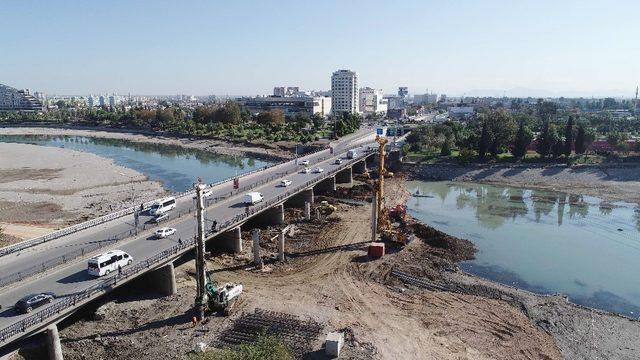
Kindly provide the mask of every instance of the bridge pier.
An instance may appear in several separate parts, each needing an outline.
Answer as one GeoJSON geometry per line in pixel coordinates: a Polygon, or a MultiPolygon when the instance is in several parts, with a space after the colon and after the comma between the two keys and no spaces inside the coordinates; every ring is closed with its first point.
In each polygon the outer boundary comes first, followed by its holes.
{"type": "Polygon", "coordinates": [[[305,202],[305,207],[304,211],[305,215],[305,220],[310,221],[311,219],[311,203],[309,202],[305,202]]]}
{"type": "Polygon", "coordinates": [[[331,176],[323,180],[314,186],[314,192],[323,193],[334,191],[336,190],[336,178],[335,176],[331,176]]]}
{"type": "Polygon", "coordinates": [[[49,358],[51,360],[63,360],[63,356],[62,351],[57,325],[54,324],[46,328],[46,340],[49,358]]]}
{"type": "Polygon", "coordinates": [[[176,288],[176,284],[174,266],[172,262],[171,262],[166,265],[155,270],[149,274],[149,281],[152,286],[159,291],[162,295],[167,296],[173,295],[177,292],[176,288]]]}
{"type": "Polygon", "coordinates": [[[251,233],[253,242],[253,261],[256,266],[262,267],[263,264],[260,255],[260,230],[258,229],[253,229],[251,233]]]}
{"type": "Polygon", "coordinates": [[[235,253],[241,253],[243,249],[242,246],[242,238],[241,227],[239,226],[233,229],[222,233],[218,236],[223,243],[225,247],[235,253]]]}
{"type": "Polygon", "coordinates": [[[289,198],[284,204],[288,207],[304,207],[306,202],[313,203],[314,201],[314,191],[312,187],[308,189],[304,190],[297,194],[289,198]]]}
{"type": "Polygon", "coordinates": [[[367,172],[366,160],[364,160],[353,164],[352,171],[357,174],[362,174],[366,172],[367,172]]]}
{"type": "Polygon", "coordinates": [[[353,174],[352,169],[353,168],[349,167],[345,169],[337,173],[336,172],[335,179],[336,183],[345,183],[351,185],[352,185],[353,179],[353,174]]]}
{"type": "Polygon", "coordinates": [[[284,206],[283,204],[279,204],[269,209],[264,212],[265,221],[269,223],[270,224],[275,224],[277,225],[284,224],[284,206]]]}

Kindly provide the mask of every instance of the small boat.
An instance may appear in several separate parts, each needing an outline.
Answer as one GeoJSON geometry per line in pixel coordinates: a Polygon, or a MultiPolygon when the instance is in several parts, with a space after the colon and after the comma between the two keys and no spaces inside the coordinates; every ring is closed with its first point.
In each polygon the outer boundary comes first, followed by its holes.
{"type": "Polygon", "coordinates": [[[434,197],[430,195],[425,195],[420,192],[420,189],[417,189],[414,194],[411,195],[414,197],[430,198],[434,197]]]}

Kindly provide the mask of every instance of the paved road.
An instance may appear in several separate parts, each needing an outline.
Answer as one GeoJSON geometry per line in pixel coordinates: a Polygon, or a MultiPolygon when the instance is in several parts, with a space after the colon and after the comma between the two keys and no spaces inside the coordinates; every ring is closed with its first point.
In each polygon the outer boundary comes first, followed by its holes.
{"type": "MultiPolygon", "coordinates": [[[[26,294],[48,291],[54,292],[60,298],[80,292],[99,283],[102,279],[87,276],[86,263],[88,255],[38,276],[25,280],[1,290],[0,303],[3,307],[0,311],[0,330],[26,316],[17,314],[12,307],[15,302],[26,294]]],[[[93,241],[103,241],[114,233],[122,233],[133,229],[133,216],[127,216],[120,219],[44,244],[2,258],[1,272],[11,268],[17,269],[33,265],[36,259],[40,260],[59,255],[93,241]]],[[[163,224],[177,229],[176,235],[163,239],[156,239],[151,236],[153,228],[144,231],[98,251],[103,252],[108,249],[119,248],[131,254],[134,259],[134,264],[175,245],[179,238],[187,239],[194,236],[196,224],[193,214],[187,214],[163,224]]],[[[253,174],[242,180],[241,187],[250,183],[265,183],[254,189],[263,193],[266,202],[276,198],[295,186],[311,180],[324,178],[324,174],[306,173],[299,173],[300,166],[292,162],[276,166],[260,173],[253,174]],[[295,171],[285,177],[293,182],[289,188],[279,187],[280,181],[283,177],[278,175],[286,171],[295,171]]],[[[312,167],[319,166],[329,171],[337,166],[333,162],[338,156],[343,157],[346,149],[356,145],[370,146],[373,136],[362,137],[360,132],[359,136],[352,137],[340,143],[332,144],[335,150],[333,155],[324,161],[319,159],[329,156],[328,152],[321,152],[304,158],[310,160],[312,167]]],[[[246,211],[241,199],[246,191],[241,191],[208,207],[205,216],[209,219],[215,219],[220,223],[246,211]]],[[[229,182],[214,188],[213,197],[228,195],[233,185],[229,182]]],[[[194,206],[191,196],[180,200],[176,212],[183,211],[194,206]]],[[[141,223],[149,217],[141,217],[141,223]]],[[[361,158],[364,151],[359,151],[361,158]]]]}

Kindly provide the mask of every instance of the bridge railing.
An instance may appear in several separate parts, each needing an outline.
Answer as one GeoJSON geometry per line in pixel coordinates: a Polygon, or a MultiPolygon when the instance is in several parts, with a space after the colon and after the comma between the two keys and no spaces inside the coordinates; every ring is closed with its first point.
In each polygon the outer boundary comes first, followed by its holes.
{"type": "MultiPolygon", "coordinates": [[[[38,312],[23,319],[5,328],[0,330],[0,342],[4,342],[8,339],[18,334],[23,333],[68,309],[90,298],[96,293],[109,291],[116,287],[118,283],[142,273],[166,260],[176,256],[192,247],[195,242],[194,237],[183,241],[134,265],[125,268],[118,274],[104,280],[100,283],[77,293],[66,296],[60,300],[38,312]]],[[[280,202],[297,193],[326,179],[314,179],[297,186],[278,196],[253,208],[247,213],[239,214],[228,220],[220,227],[221,232],[235,227],[237,223],[280,202]]],[[[326,173],[329,177],[349,166],[363,160],[361,155],[354,159],[350,159],[341,166],[326,173]]],[[[213,232],[208,232],[206,236],[211,236],[213,232]]]]}
{"type": "MultiPolygon", "coordinates": [[[[0,249],[0,257],[62,237],[73,233],[105,223],[124,216],[132,214],[140,208],[136,206],[134,206],[90,220],[62,229],[53,232],[42,236],[10,245],[0,249]]],[[[210,185],[210,187],[215,187],[232,180],[236,178],[245,178],[260,172],[275,168],[284,164],[289,163],[295,160],[285,160],[271,166],[252,170],[239,176],[235,176],[224,179],[210,185]]],[[[173,195],[177,198],[195,195],[195,190],[189,190],[179,193],[173,195]]],[[[311,156],[319,152],[328,150],[325,148],[320,148],[315,151],[305,154],[304,157],[311,156]]],[[[142,204],[144,209],[148,208],[157,200],[153,200],[142,204]]]]}

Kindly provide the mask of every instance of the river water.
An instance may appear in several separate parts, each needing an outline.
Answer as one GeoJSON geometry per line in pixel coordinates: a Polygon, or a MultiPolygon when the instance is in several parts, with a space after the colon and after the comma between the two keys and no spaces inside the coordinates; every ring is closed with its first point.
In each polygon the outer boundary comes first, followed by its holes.
{"type": "Polygon", "coordinates": [[[540,293],[560,293],[568,295],[573,303],[615,312],[634,318],[640,318],[640,208],[630,203],[607,203],[597,198],[549,191],[470,183],[412,181],[407,184],[408,191],[414,194],[418,188],[425,197],[412,197],[407,204],[410,215],[443,232],[472,241],[478,249],[475,260],[464,262],[460,266],[467,272],[502,283],[540,293]]]}
{"type": "Polygon", "coordinates": [[[211,183],[272,164],[270,162],[249,157],[215,154],[203,150],[187,149],[177,146],[134,142],[118,139],[110,139],[75,136],[58,136],[0,135],[0,142],[16,142],[47,146],[52,146],[92,153],[103,157],[112,159],[119,165],[136,170],[146,175],[149,179],[161,182],[167,190],[179,192],[184,191],[192,187],[199,176],[207,183],[211,183]]]}

